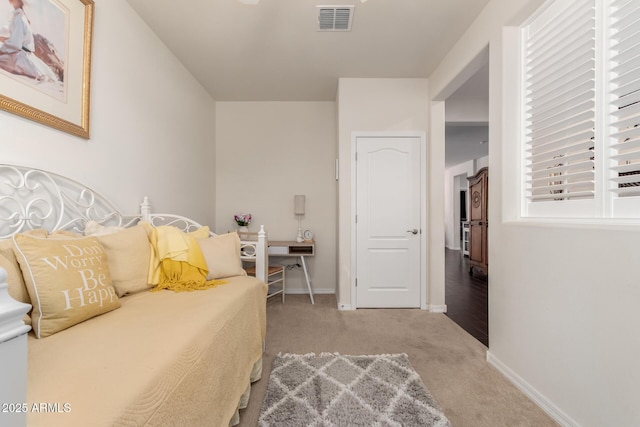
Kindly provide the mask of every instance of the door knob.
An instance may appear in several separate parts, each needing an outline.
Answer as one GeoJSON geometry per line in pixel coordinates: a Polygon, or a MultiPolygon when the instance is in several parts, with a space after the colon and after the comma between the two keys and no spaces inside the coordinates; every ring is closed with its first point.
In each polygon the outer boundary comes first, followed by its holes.
{"type": "Polygon", "coordinates": [[[407,230],[407,232],[409,232],[415,235],[418,234],[419,230],[417,229],[413,229],[411,230],[407,230]]]}

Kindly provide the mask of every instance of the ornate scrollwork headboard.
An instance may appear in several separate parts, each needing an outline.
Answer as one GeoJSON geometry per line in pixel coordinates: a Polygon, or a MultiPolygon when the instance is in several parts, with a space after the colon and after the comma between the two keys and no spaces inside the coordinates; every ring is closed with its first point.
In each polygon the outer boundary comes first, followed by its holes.
{"type": "Polygon", "coordinates": [[[0,239],[9,237],[16,233],[32,229],[42,228],[52,231],[63,229],[82,232],[87,222],[92,220],[104,225],[128,226],[139,220],[141,215],[124,215],[107,199],[86,186],[63,176],[37,169],[20,166],[0,164],[0,239]]]}
{"type": "MultiPolygon", "coordinates": [[[[6,239],[17,233],[32,229],[45,229],[51,232],[58,230],[68,230],[80,233],[84,231],[87,222],[94,221],[102,225],[128,227],[143,219],[155,226],[164,225],[174,226],[184,231],[193,231],[203,226],[192,219],[183,216],[172,214],[152,213],[150,205],[146,196],[141,205],[139,214],[127,215],[118,210],[108,199],[91,189],[71,179],[54,173],[22,166],[0,164],[0,239],[6,239]]],[[[262,226],[255,240],[241,241],[241,260],[257,262],[259,271],[265,270],[268,261],[266,232],[262,226]]],[[[261,280],[265,280],[266,275],[260,275],[261,280]]]]}

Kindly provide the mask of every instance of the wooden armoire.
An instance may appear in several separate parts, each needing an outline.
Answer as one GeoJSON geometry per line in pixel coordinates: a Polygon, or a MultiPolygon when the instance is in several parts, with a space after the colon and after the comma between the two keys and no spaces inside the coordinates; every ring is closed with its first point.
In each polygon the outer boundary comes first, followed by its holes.
{"type": "Polygon", "coordinates": [[[473,273],[474,268],[480,271],[486,276],[488,272],[488,210],[488,168],[483,168],[478,171],[476,175],[468,178],[470,199],[469,220],[469,259],[470,265],[469,274],[473,273]]]}

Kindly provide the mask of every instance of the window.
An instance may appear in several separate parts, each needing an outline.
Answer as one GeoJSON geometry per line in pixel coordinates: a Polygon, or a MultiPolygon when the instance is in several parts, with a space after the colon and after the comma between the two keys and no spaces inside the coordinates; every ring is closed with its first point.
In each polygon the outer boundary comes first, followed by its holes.
{"type": "Polygon", "coordinates": [[[524,166],[524,217],[541,217],[640,218],[640,2],[632,0],[555,0],[546,3],[522,28],[523,78],[524,166]]]}

